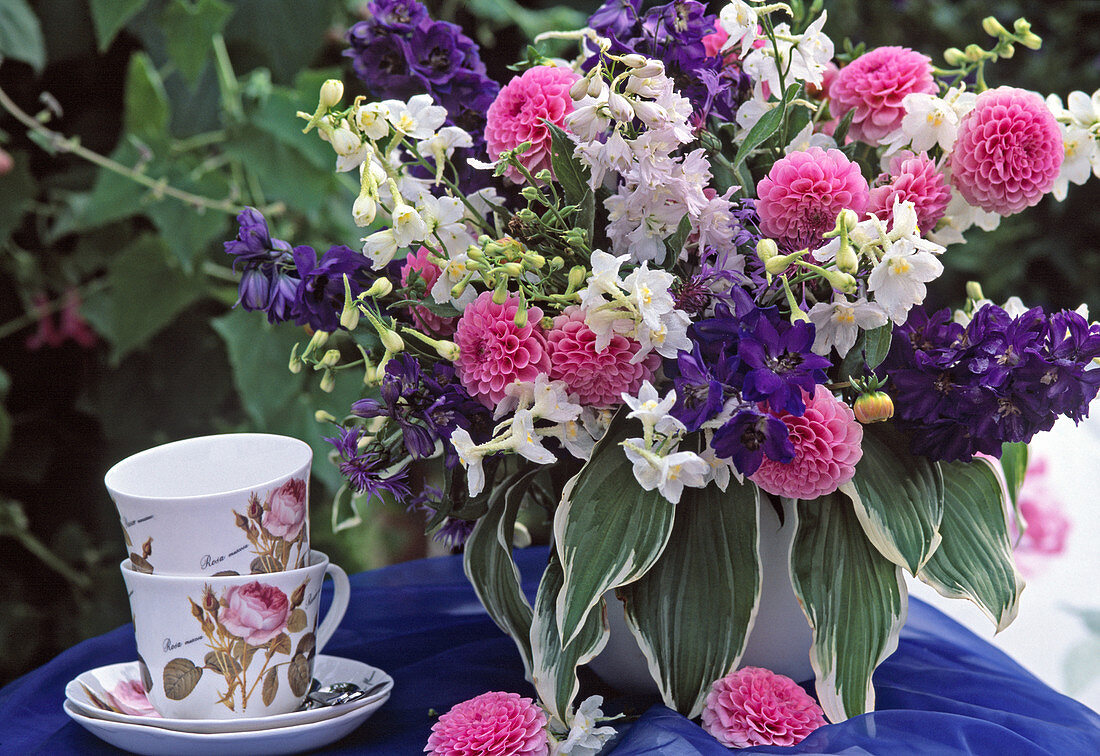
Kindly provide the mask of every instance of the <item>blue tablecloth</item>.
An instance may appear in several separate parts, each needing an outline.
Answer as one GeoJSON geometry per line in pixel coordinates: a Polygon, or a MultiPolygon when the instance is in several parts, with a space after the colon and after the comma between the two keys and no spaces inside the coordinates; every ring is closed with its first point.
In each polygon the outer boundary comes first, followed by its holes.
{"type": "MultiPolygon", "coordinates": [[[[797,747],[745,749],[742,753],[837,754],[995,754],[999,756],[1100,754],[1100,717],[1086,707],[1053,691],[1001,652],[926,604],[913,599],[898,650],[876,672],[877,712],[819,729],[797,747]]],[[[352,576],[352,606],[324,653],[358,659],[389,671],[396,684],[389,702],[353,734],[323,752],[377,755],[420,754],[433,721],[428,709],[443,713],[455,703],[493,689],[533,695],[512,642],[491,623],[463,577],[460,558],[445,557],[402,564],[352,576]]],[[[95,754],[117,752],[70,721],[61,708],[66,683],[81,672],[100,665],[133,660],[136,654],[130,625],[72,647],[47,664],[0,690],[0,753],[95,754]]],[[[609,750],[614,756],[728,754],[727,750],[682,716],[652,702],[621,700],[617,703],[642,714],[609,750]]],[[[528,590],[533,590],[547,554],[544,547],[516,554],[528,590]]]]}

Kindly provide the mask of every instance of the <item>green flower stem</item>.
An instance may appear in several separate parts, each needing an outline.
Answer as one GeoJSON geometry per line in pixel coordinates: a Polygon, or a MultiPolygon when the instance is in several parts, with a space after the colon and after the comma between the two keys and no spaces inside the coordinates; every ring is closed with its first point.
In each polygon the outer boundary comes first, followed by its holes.
{"type": "Polygon", "coordinates": [[[8,533],[17,540],[30,552],[49,568],[56,572],[73,585],[84,591],[90,590],[92,586],[90,577],[76,570],[55,554],[33,534],[26,530],[19,530],[8,533]]]}
{"type": "Polygon", "coordinates": [[[0,105],[29,130],[45,138],[50,147],[59,152],[72,154],[129,179],[150,189],[155,197],[169,196],[195,208],[214,210],[236,216],[243,207],[228,199],[217,200],[187,192],[168,185],[165,179],[156,179],[135,168],[127,166],[84,147],[78,137],[67,137],[60,133],[48,128],[24,111],[0,87],[0,105]]]}

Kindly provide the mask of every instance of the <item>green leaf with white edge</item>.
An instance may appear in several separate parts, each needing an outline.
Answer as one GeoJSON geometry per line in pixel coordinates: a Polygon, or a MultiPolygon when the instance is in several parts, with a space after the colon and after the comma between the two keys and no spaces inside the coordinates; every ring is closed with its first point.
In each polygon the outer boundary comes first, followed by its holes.
{"type": "Polygon", "coordinates": [[[0,57],[21,61],[30,65],[37,73],[41,73],[46,61],[46,50],[41,25],[37,17],[26,0],[0,0],[0,57]]]}
{"type": "Polygon", "coordinates": [[[201,277],[186,274],[171,257],[163,240],[150,234],[139,237],[113,259],[108,270],[108,287],[89,295],[82,305],[82,313],[98,332],[111,344],[110,363],[116,367],[126,355],[144,345],[157,333],[173,321],[186,308],[206,293],[205,282],[201,277]]]}
{"type": "Polygon", "coordinates": [[[747,158],[749,154],[777,132],[781,126],[786,113],[787,104],[794,99],[801,86],[800,84],[796,83],[790,85],[779,103],[773,108],[765,113],[749,131],[739,148],[732,163],[735,172],[747,158]]]}
{"type": "Polygon", "coordinates": [[[557,629],[556,606],[564,584],[562,566],[556,553],[552,551],[537,591],[531,628],[532,680],[540,701],[561,724],[568,726],[572,719],[572,704],[580,688],[576,672],[578,666],[588,663],[602,651],[610,634],[606,618],[606,605],[601,595],[594,610],[590,612],[574,640],[563,644],[557,629]]]}
{"type": "Polygon", "coordinates": [[[992,460],[977,457],[971,462],[940,463],[945,484],[945,508],[941,530],[944,542],[917,576],[943,596],[970,599],[991,619],[999,632],[1009,625],[1017,615],[1019,598],[1024,586],[1024,580],[1016,568],[1008,535],[1008,494],[992,460]]]}
{"type": "Polygon", "coordinates": [[[152,140],[161,138],[166,135],[169,116],[169,105],[163,82],[152,61],[146,53],[140,51],[131,57],[128,70],[125,93],[125,111],[124,126],[127,131],[144,140],[152,140]]]}
{"type": "Polygon", "coordinates": [[[563,129],[548,121],[544,121],[551,134],[551,163],[555,178],[564,191],[567,204],[580,205],[583,201],[586,193],[590,191],[589,186],[590,170],[574,156],[575,144],[568,134],[563,129]]]}
{"type": "Polygon", "coordinates": [[[701,489],[685,488],[677,509],[672,535],[665,550],[654,566],[640,579],[617,591],[625,606],[626,618],[661,692],[665,704],[691,718],[701,713],[711,683],[737,667],[756,616],[761,586],[758,522],[759,491],[753,483],[732,481],[724,494],[714,484],[701,489]]]}
{"type": "Polygon", "coordinates": [[[554,517],[554,532],[557,553],[563,566],[565,584],[557,599],[558,630],[565,643],[571,642],[586,625],[586,619],[606,591],[629,583],[643,576],[658,559],[672,532],[675,507],[656,490],[646,491],[636,482],[629,459],[619,442],[642,432],[640,422],[626,418],[626,411],[621,409],[602,439],[594,448],[589,461],[564,487],[562,499],[554,517]]]}
{"type": "Polygon", "coordinates": [[[944,482],[938,466],[927,458],[914,456],[907,450],[908,441],[891,423],[864,426],[863,455],[857,464],[853,479],[840,487],[840,491],[852,499],[855,513],[866,536],[887,559],[915,574],[929,559],[940,545],[939,526],[944,513],[944,482]]]}
{"type": "Polygon", "coordinates": [[[90,0],[90,9],[98,45],[101,52],[106,51],[124,25],[146,5],[147,0],[90,0]]]}
{"type": "Polygon", "coordinates": [[[532,479],[542,471],[539,467],[518,477],[509,487],[498,487],[490,498],[488,512],[480,518],[464,544],[463,565],[466,576],[492,619],[516,644],[522,658],[527,678],[532,678],[531,655],[531,642],[532,608],[521,588],[520,575],[512,555],[512,548],[516,517],[526,489],[532,479]]]}
{"type": "Polygon", "coordinates": [[[812,628],[813,640],[809,657],[816,676],[816,689],[820,703],[829,720],[835,723],[874,709],[872,676],[878,665],[896,650],[899,634],[907,616],[908,596],[901,568],[884,558],[862,533],[848,500],[836,493],[810,501],[798,501],[796,530],[790,557],[792,585],[812,628]]]}
{"type": "Polygon", "coordinates": [[[166,36],[167,52],[172,61],[191,87],[195,86],[210,56],[213,37],[221,32],[233,11],[232,7],[218,0],[199,0],[193,3],[188,0],[172,0],[161,16],[161,28],[171,31],[166,36]]]}
{"type": "Polygon", "coordinates": [[[1003,443],[1000,461],[1005,478],[1008,494],[1015,512],[1017,525],[1021,536],[1026,529],[1026,524],[1019,509],[1018,496],[1025,479],[1029,458],[1029,452],[1027,444],[1023,442],[1003,443]]]}

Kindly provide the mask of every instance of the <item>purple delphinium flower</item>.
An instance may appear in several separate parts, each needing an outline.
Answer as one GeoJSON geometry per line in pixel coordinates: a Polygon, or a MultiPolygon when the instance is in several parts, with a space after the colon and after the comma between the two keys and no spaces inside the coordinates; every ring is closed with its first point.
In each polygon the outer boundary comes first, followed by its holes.
{"type": "Polygon", "coordinates": [[[403,467],[397,471],[388,475],[384,474],[393,464],[384,451],[373,444],[369,444],[364,448],[360,448],[360,442],[363,437],[363,431],[356,427],[340,427],[338,437],[325,438],[336,450],[340,458],[339,468],[344,477],[357,492],[379,497],[384,492],[388,492],[401,502],[412,496],[407,484],[407,467],[403,467]]]}
{"type": "Polygon", "coordinates": [[[930,315],[915,307],[904,325],[896,329],[889,355],[878,372],[890,378],[898,425],[911,434],[911,451],[939,460],[968,460],[978,452],[1000,457],[1003,442],[1028,442],[1038,431],[1050,429],[1060,414],[1078,421],[1087,415],[1088,406],[1100,387],[1100,371],[1088,370],[1089,362],[1100,354],[1100,325],[1090,326],[1080,314],[1063,311],[1049,317],[1036,307],[1014,318],[995,305],[987,305],[976,311],[967,327],[954,322],[948,309],[930,315]]]}
{"type": "Polygon", "coordinates": [[[729,421],[715,432],[711,444],[717,456],[731,459],[738,471],[744,475],[752,475],[760,466],[765,456],[777,462],[788,463],[794,459],[795,451],[786,426],[779,418],[749,406],[740,411],[729,421]]]}
{"type": "MultiPolygon", "coordinates": [[[[722,384],[712,375],[709,367],[703,358],[696,343],[691,352],[681,352],[676,359],[677,374],[673,379],[677,399],[672,411],[673,415],[684,424],[688,431],[698,430],[703,423],[715,417],[724,408],[725,390],[722,384]]],[[[729,360],[723,360],[723,364],[729,360]]]]}
{"type": "Polygon", "coordinates": [[[393,31],[404,32],[410,32],[420,24],[428,20],[427,9],[417,0],[375,0],[368,5],[368,10],[377,24],[382,27],[393,31]]]}
{"type": "Polygon", "coordinates": [[[238,302],[246,311],[264,311],[270,323],[276,323],[294,318],[296,314],[296,293],[300,282],[289,243],[283,240],[272,238],[263,215],[256,208],[247,207],[236,217],[239,226],[237,238],[224,243],[225,252],[234,256],[233,268],[241,273],[238,302]]]}
{"type": "Polygon", "coordinates": [[[318,262],[316,252],[308,245],[294,248],[293,255],[298,274],[301,280],[296,293],[296,322],[300,325],[307,324],[314,329],[332,332],[341,328],[339,321],[345,302],[344,276],[347,276],[352,296],[356,296],[367,289],[373,277],[370,272],[370,260],[361,254],[343,245],[336,245],[327,250],[318,262]]]}
{"type": "Polygon", "coordinates": [[[817,383],[826,383],[825,369],[831,365],[828,359],[815,354],[811,350],[815,336],[815,329],[812,323],[800,321],[778,330],[769,319],[760,319],[756,328],[743,334],[738,349],[738,356],[746,369],[741,394],[748,401],[767,401],[770,408],[797,416],[803,414],[806,407],[801,393],[812,394],[817,383]]]}

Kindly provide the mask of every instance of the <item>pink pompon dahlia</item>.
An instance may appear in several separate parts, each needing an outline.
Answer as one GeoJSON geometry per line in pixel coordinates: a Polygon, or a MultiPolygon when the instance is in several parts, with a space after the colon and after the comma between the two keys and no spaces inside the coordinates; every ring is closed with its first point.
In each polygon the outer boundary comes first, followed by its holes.
{"type": "Polygon", "coordinates": [[[938,91],[932,76],[931,58],[905,47],[885,46],[873,49],[856,59],[839,71],[829,87],[829,95],[835,106],[830,110],[838,117],[854,109],[854,113],[849,132],[853,139],[877,145],[882,138],[899,127],[906,112],[902,101],[906,95],[914,93],[934,94],[938,91]]]}
{"type": "Polygon", "coordinates": [[[539,374],[549,374],[551,367],[547,342],[540,325],[543,314],[539,307],[527,307],[527,323],[521,327],[514,323],[520,300],[511,294],[502,305],[493,303],[493,292],[483,292],[476,300],[467,306],[459,320],[454,339],[460,350],[455,366],[458,377],[468,393],[491,409],[505,397],[505,387],[515,381],[533,382],[539,374]]]}
{"type": "Polygon", "coordinates": [[[1057,122],[1038,94],[1015,88],[999,87],[979,94],[971,111],[960,121],[957,138],[949,159],[952,181],[967,202],[984,210],[1007,216],[1034,205],[1053,188],[1064,158],[1064,146],[1057,122]]]}
{"type": "Polygon", "coordinates": [[[579,307],[571,305],[555,318],[553,327],[547,335],[551,366],[550,379],[564,381],[571,392],[577,396],[581,404],[586,406],[605,407],[619,403],[623,392],[636,395],[643,382],[651,378],[661,362],[660,356],[654,351],[635,364],[631,362],[641,347],[636,341],[615,333],[608,346],[601,352],[596,349],[596,334],[585,324],[584,316],[579,307]]]}
{"type": "Polygon", "coordinates": [[[913,201],[920,233],[930,232],[943,216],[951,198],[951,192],[945,176],[936,168],[936,164],[924,153],[915,156],[910,153],[895,157],[891,163],[891,171],[887,183],[871,188],[867,211],[884,221],[891,219],[895,200],[913,201]]]}
{"type": "MultiPolygon", "coordinates": [[[[533,174],[551,167],[551,134],[544,120],[565,129],[565,117],[573,111],[574,104],[568,90],[579,76],[571,70],[560,66],[535,66],[514,78],[502,89],[487,111],[485,134],[489,156],[495,161],[503,151],[512,149],[529,140],[533,146],[518,159],[533,174]]],[[[522,175],[514,168],[509,168],[506,175],[517,183],[522,183],[522,175]]]]}
{"type": "Polygon", "coordinates": [[[764,235],[777,241],[785,249],[792,252],[805,248],[814,249],[821,245],[823,233],[832,230],[841,209],[851,209],[861,216],[868,204],[869,187],[858,166],[838,150],[812,147],[807,150],[794,152],[777,161],[766,176],[758,183],[756,209],[760,218],[760,228],[764,235]]]}
{"type": "Polygon", "coordinates": [[[507,692],[488,692],[455,705],[434,724],[424,751],[435,756],[546,756],[549,752],[545,714],[531,699],[507,692]]]}
{"type": "Polygon", "coordinates": [[[750,478],[763,490],[782,497],[810,500],[832,492],[853,478],[856,464],[862,456],[863,427],[856,421],[852,408],[837,399],[823,385],[817,385],[812,397],[805,392],[806,410],[802,416],[794,416],[782,411],[771,413],[784,422],[795,450],[795,458],[789,463],[777,462],[765,457],[757,471],[750,478]]]}
{"type": "MultiPolygon", "coordinates": [[[[414,270],[424,282],[426,292],[430,292],[441,272],[440,268],[429,259],[431,252],[422,245],[414,255],[409,255],[401,269],[401,286],[408,286],[411,274],[414,270]]],[[[458,318],[438,316],[422,304],[411,308],[411,312],[416,323],[424,328],[431,334],[437,336],[451,335],[454,331],[454,323],[458,318]]]]}
{"type": "Polygon", "coordinates": [[[799,743],[817,728],[826,724],[821,708],[799,685],[789,678],[758,667],[744,667],[715,682],[708,694],[702,714],[702,722],[705,730],[727,747],[739,748],[764,745],[790,746],[799,743]]]}

